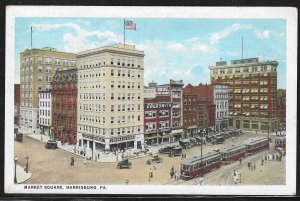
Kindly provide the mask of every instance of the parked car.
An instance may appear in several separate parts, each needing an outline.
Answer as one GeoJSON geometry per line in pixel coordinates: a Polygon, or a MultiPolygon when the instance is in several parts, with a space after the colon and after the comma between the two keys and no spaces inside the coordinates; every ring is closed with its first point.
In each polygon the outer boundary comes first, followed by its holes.
{"type": "Polygon", "coordinates": [[[143,149],[145,150],[139,149],[133,152],[137,157],[139,154],[145,154],[150,150],[148,149],[143,149]]]}
{"type": "Polygon", "coordinates": [[[174,146],[172,150],[170,152],[168,156],[170,157],[179,156],[182,154],[182,147],[180,146],[174,146]]]}
{"type": "Polygon", "coordinates": [[[18,132],[16,132],[14,138],[14,140],[18,142],[22,142],[23,138],[23,134],[18,132]]]}
{"type": "Polygon", "coordinates": [[[213,137],[212,142],[212,144],[221,144],[226,140],[222,137],[213,137]]]}
{"type": "Polygon", "coordinates": [[[162,162],[162,158],[160,157],[156,154],[155,156],[154,154],[152,158],[147,160],[146,163],[147,164],[149,165],[153,163],[161,163],[162,162]]]}
{"type": "Polygon", "coordinates": [[[184,149],[188,149],[191,148],[191,144],[189,139],[184,139],[179,141],[179,145],[184,149]]]}
{"type": "Polygon", "coordinates": [[[196,139],[194,138],[189,138],[191,147],[197,146],[198,144],[196,139]]]}
{"type": "Polygon", "coordinates": [[[57,149],[58,148],[57,143],[55,140],[48,140],[48,141],[45,146],[46,149],[57,149]]]}
{"type": "Polygon", "coordinates": [[[132,163],[128,161],[130,160],[126,157],[127,158],[123,158],[121,162],[120,160],[117,164],[117,168],[119,169],[126,168],[131,168],[132,167],[132,163]]]}
{"type": "Polygon", "coordinates": [[[206,143],[204,139],[200,137],[195,137],[196,140],[198,145],[205,144],[206,143]]]}
{"type": "Polygon", "coordinates": [[[163,147],[158,150],[159,152],[160,153],[167,154],[171,153],[170,152],[173,148],[173,146],[165,146],[167,147],[163,147]]]}
{"type": "Polygon", "coordinates": [[[212,139],[215,137],[213,135],[210,135],[206,136],[206,141],[208,142],[212,142],[212,139]]]}

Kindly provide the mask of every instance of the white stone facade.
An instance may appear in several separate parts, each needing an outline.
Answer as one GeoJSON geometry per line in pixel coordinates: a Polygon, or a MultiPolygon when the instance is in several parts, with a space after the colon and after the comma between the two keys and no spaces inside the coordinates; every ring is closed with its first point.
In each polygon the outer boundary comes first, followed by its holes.
{"type": "Polygon", "coordinates": [[[144,52],[135,50],[134,46],[127,45],[119,44],[119,45],[104,47],[86,51],[79,53],[78,58],[78,121],[78,133],[77,138],[79,147],[83,146],[90,149],[107,150],[114,151],[118,149],[133,148],[142,148],[144,142],[143,138],[144,130],[143,106],[144,98],[143,93],[144,71],[144,52]]]}
{"type": "Polygon", "coordinates": [[[50,132],[51,121],[52,115],[51,117],[52,109],[51,111],[52,105],[51,107],[52,102],[51,93],[50,91],[40,91],[38,95],[39,99],[39,126],[41,134],[43,134],[49,136],[50,136],[51,133],[50,132]]]}
{"type": "Polygon", "coordinates": [[[215,113],[216,121],[216,125],[215,127],[216,131],[221,131],[225,129],[227,129],[228,125],[228,85],[224,84],[215,84],[214,87],[214,103],[216,106],[216,115],[215,113]]]}
{"type": "Polygon", "coordinates": [[[38,123],[38,108],[30,108],[20,107],[20,124],[21,128],[26,128],[28,131],[36,133],[35,132],[37,131],[38,123]]]}

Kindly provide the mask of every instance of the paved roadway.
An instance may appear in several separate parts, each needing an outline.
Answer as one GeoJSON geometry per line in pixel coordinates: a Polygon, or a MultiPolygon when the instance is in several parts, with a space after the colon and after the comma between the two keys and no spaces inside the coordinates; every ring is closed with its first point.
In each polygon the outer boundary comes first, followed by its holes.
{"type": "MultiPolygon", "coordinates": [[[[74,184],[78,183],[83,184],[125,184],[126,179],[130,180],[128,184],[171,184],[174,182],[170,177],[170,168],[174,165],[175,170],[179,170],[180,166],[181,157],[175,157],[171,158],[166,155],[160,154],[159,156],[163,158],[163,163],[157,164],[156,170],[153,170],[153,178],[149,181],[148,177],[150,170],[150,166],[145,163],[151,157],[148,156],[132,160],[132,169],[116,169],[116,163],[103,163],[88,161],[88,165],[84,165],[82,158],[60,149],[54,150],[48,150],[44,148],[44,143],[34,139],[24,136],[23,143],[15,142],[15,153],[19,159],[18,164],[24,167],[26,161],[24,157],[29,156],[29,170],[32,174],[31,178],[24,183],[30,184],[37,183],[50,184],[74,184]],[[75,166],[70,166],[70,158],[73,156],[75,160],[75,166]]],[[[234,139],[234,142],[230,139],[227,139],[224,144],[218,145],[211,145],[203,146],[203,155],[205,153],[236,142],[242,141],[251,137],[257,136],[257,134],[244,134],[234,139]]],[[[200,154],[200,146],[184,151],[188,158],[200,154]]],[[[231,164],[216,171],[221,171],[220,175],[230,172],[230,168],[237,164],[231,164]]],[[[212,178],[210,183],[208,179],[206,184],[213,185],[219,185],[219,175],[212,178]]],[[[284,182],[282,177],[270,181],[270,183],[276,184],[284,182]]],[[[189,181],[182,184],[193,184],[192,180],[189,181]]],[[[208,174],[215,174],[215,171],[208,174]]]]}

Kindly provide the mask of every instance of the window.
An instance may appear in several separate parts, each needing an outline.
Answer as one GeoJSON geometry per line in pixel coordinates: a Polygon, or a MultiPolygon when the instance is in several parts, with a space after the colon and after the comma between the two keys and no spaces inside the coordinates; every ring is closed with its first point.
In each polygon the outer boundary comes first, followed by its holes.
{"type": "Polygon", "coordinates": [[[111,88],[114,88],[114,81],[111,81],[111,88]]]}
{"type": "Polygon", "coordinates": [[[114,93],[111,93],[111,100],[115,99],[114,98],[114,93]]]}
{"type": "Polygon", "coordinates": [[[111,112],[114,112],[114,105],[111,105],[111,112]]]}
{"type": "Polygon", "coordinates": [[[111,124],[114,124],[114,117],[111,117],[111,124]]]}

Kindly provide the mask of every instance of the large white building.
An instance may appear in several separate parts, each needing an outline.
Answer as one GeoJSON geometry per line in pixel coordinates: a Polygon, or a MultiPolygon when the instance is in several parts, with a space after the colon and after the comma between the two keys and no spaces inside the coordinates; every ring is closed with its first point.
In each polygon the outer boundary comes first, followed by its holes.
{"type": "Polygon", "coordinates": [[[216,131],[221,131],[225,129],[227,129],[228,125],[228,85],[224,84],[214,84],[213,87],[214,87],[213,91],[214,103],[216,106],[216,110],[215,118],[216,116],[215,127],[216,131]]]}
{"type": "Polygon", "coordinates": [[[143,148],[144,140],[144,131],[143,104],[144,100],[143,93],[144,71],[144,52],[135,50],[135,46],[130,45],[118,44],[85,51],[78,54],[78,122],[78,132],[77,136],[78,146],[85,149],[95,151],[94,149],[114,151],[119,149],[132,148],[143,148]]]}
{"type": "Polygon", "coordinates": [[[51,135],[50,131],[51,121],[52,116],[51,115],[52,110],[51,109],[51,91],[39,91],[38,95],[39,99],[39,103],[38,101],[39,107],[39,125],[41,134],[49,136],[51,135]]]}

